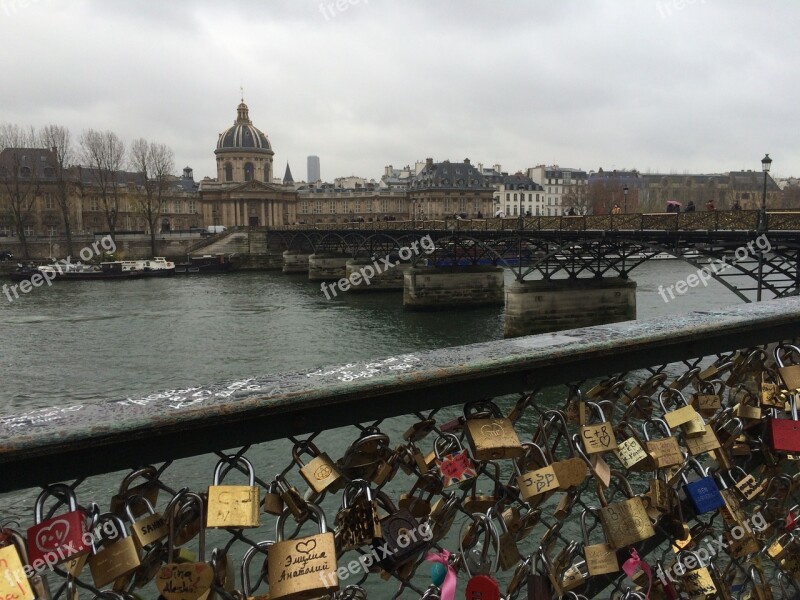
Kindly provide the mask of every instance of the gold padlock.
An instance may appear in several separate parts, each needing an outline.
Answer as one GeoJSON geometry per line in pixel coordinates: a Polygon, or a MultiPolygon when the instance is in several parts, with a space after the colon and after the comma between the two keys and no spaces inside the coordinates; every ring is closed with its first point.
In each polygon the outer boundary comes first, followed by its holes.
{"type": "Polygon", "coordinates": [[[140,562],[138,549],[132,537],[128,536],[125,526],[121,518],[112,513],[104,513],[92,525],[93,531],[97,532],[101,530],[109,536],[108,542],[102,539],[98,540],[101,545],[87,560],[95,586],[101,588],[114,581],[129,574],[139,567],[140,562]],[[112,523],[114,528],[111,532],[106,531],[105,523],[112,523]]]}
{"type": "Polygon", "coordinates": [[[465,405],[466,429],[466,436],[471,448],[473,457],[479,461],[521,457],[524,452],[512,423],[508,418],[503,417],[498,407],[493,402],[480,402],[465,405]],[[485,415],[478,418],[473,415],[479,412],[485,415]]]}
{"type": "MultiPolygon", "coordinates": [[[[112,496],[110,504],[110,511],[123,518],[125,514],[125,504],[128,499],[135,496],[142,495],[150,502],[151,506],[156,506],[159,492],[158,475],[158,470],[153,466],[146,466],[135,470],[126,475],[120,485],[118,493],[112,496]],[[130,486],[135,480],[140,478],[145,479],[145,482],[132,487],[130,486]]],[[[139,512],[141,505],[137,505],[134,509],[134,516],[138,518],[145,513],[139,512]]]]}
{"type": "Polygon", "coordinates": [[[341,476],[335,465],[326,453],[322,452],[311,442],[300,442],[293,447],[292,452],[293,459],[300,468],[300,474],[314,491],[319,494],[330,488],[333,491],[338,491],[343,483],[341,476]],[[303,453],[309,455],[313,458],[308,464],[304,464],[300,457],[303,453]]]}
{"type": "Polygon", "coordinates": [[[587,402],[579,405],[579,426],[580,436],[586,455],[599,454],[611,451],[618,447],[612,424],[608,421],[599,403],[587,402]],[[590,409],[599,419],[599,423],[593,424],[587,424],[586,409],[590,409]]]}
{"type": "Polygon", "coordinates": [[[168,524],[163,516],[155,511],[152,505],[144,496],[137,496],[129,498],[125,505],[126,513],[131,524],[131,535],[138,549],[141,550],[150,545],[166,538],[169,533],[169,528],[168,524]],[[145,511],[138,519],[135,515],[135,506],[139,501],[145,505],[145,511]]]}
{"type": "Polygon", "coordinates": [[[339,583],[337,574],[336,555],[334,533],[328,532],[325,516],[321,509],[313,504],[308,504],[309,513],[315,517],[319,524],[319,534],[294,539],[284,540],[284,527],[290,512],[286,511],[279,517],[276,529],[276,541],[268,551],[268,576],[270,597],[274,599],[297,600],[315,598],[321,595],[330,594],[339,590],[339,583]]]}
{"type": "Polygon", "coordinates": [[[586,518],[587,514],[598,512],[596,508],[588,507],[581,513],[581,526],[583,538],[583,553],[589,575],[593,576],[619,572],[620,568],[617,558],[615,548],[605,540],[599,544],[589,544],[589,533],[586,518]]]}
{"type": "Polygon", "coordinates": [[[217,463],[214,474],[213,485],[208,487],[208,504],[207,527],[212,528],[251,528],[259,526],[260,494],[260,488],[255,485],[255,475],[252,465],[249,460],[241,456],[229,455],[226,460],[222,460],[217,463]],[[247,486],[220,485],[223,478],[222,468],[227,464],[231,469],[233,464],[243,464],[250,478],[247,486]]]}
{"type": "MultiPolygon", "coordinates": [[[[25,553],[24,542],[18,546],[17,536],[13,536],[8,529],[2,529],[0,533],[0,568],[4,569],[3,576],[0,576],[0,598],[16,599],[20,598],[29,600],[34,598],[34,594],[22,564],[23,557],[20,553],[20,549],[25,553]]],[[[23,540],[20,535],[19,540],[23,540]]]]}
{"type": "Polygon", "coordinates": [[[609,504],[605,497],[600,483],[596,482],[596,492],[601,504],[601,522],[607,538],[616,549],[653,537],[655,532],[646,511],[641,497],[634,495],[629,483],[622,473],[612,470],[612,476],[616,476],[623,485],[622,489],[628,498],[622,502],[609,504]]]}
{"type": "Polygon", "coordinates": [[[793,345],[780,345],[775,348],[774,352],[775,360],[778,366],[778,373],[787,391],[791,392],[800,390],[800,364],[784,364],[787,355],[793,352],[795,356],[800,357],[800,347],[793,345]]]}

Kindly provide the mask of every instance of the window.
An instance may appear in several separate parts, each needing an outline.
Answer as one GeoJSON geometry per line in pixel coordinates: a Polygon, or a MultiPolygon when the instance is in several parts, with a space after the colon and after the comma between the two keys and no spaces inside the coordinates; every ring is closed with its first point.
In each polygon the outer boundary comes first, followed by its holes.
{"type": "Polygon", "coordinates": [[[519,194],[515,193],[514,192],[513,197],[514,202],[516,202],[518,199],[517,195],[519,194]]]}
{"type": "Polygon", "coordinates": [[[50,225],[48,229],[48,235],[51,236],[56,236],[57,234],[57,227],[54,225],[50,225]]]}
{"type": "Polygon", "coordinates": [[[254,170],[253,164],[249,162],[244,164],[244,171],[245,181],[249,181],[253,180],[254,170]]]}
{"type": "Polygon", "coordinates": [[[354,211],[356,212],[360,212],[361,210],[361,202],[360,198],[358,199],[356,199],[355,202],[354,207],[355,205],[354,211]]]}
{"type": "Polygon", "coordinates": [[[195,214],[197,213],[196,206],[196,201],[194,200],[189,200],[188,205],[188,212],[191,214],[195,214]]]}
{"type": "Polygon", "coordinates": [[[301,213],[306,214],[308,214],[309,210],[309,203],[306,199],[301,202],[301,213]]]}
{"type": "Polygon", "coordinates": [[[321,200],[317,200],[314,204],[314,214],[321,214],[322,212],[322,202],[321,200]]]}
{"type": "Polygon", "coordinates": [[[53,209],[55,208],[55,204],[54,199],[52,194],[45,194],[44,197],[44,201],[45,209],[53,209]]]}
{"type": "Polygon", "coordinates": [[[225,181],[232,181],[233,179],[233,168],[231,163],[226,163],[224,168],[225,170],[225,181]]]}
{"type": "Polygon", "coordinates": [[[332,214],[336,214],[336,201],[334,200],[330,200],[329,203],[329,213],[332,214]]]}
{"type": "Polygon", "coordinates": [[[451,198],[449,197],[445,197],[444,200],[444,213],[449,214],[451,210],[451,198]]]}
{"type": "Polygon", "coordinates": [[[462,198],[459,199],[459,212],[463,212],[462,213],[466,211],[466,199],[462,197],[462,198]]]}
{"type": "Polygon", "coordinates": [[[33,228],[29,225],[24,226],[24,236],[29,237],[33,236],[34,232],[33,228]]]}
{"type": "Polygon", "coordinates": [[[389,213],[389,208],[388,199],[382,198],[381,201],[381,211],[385,213],[389,213]]]}
{"type": "Polygon", "coordinates": [[[269,166],[265,165],[263,169],[263,181],[269,183],[269,166]]]}
{"type": "Polygon", "coordinates": [[[179,200],[175,200],[174,203],[174,212],[177,213],[181,213],[182,211],[182,202],[179,200]]]}
{"type": "Polygon", "coordinates": [[[506,192],[505,197],[506,195],[506,200],[507,202],[510,201],[510,193],[506,192]]]}
{"type": "Polygon", "coordinates": [[[92,196],[90,200],[90,210],[93,211],[98,211],[99,209],[99,204],[98,199],[96,196],[92,196]]]}
{"type": "Polygon", "coordinates": [[[24,177],[30,177],[31,175],[31,171],[30,167],[24,166],[25,167],[21,167],[20,172],[21,176],[24,177]]]}
{"type": "Polygon", "coordinates": [[[161,211],[159,211],[163,214],[167,214],[168,212],[168,204],[167,202],[163,202],[161,206],[161,211]]]}

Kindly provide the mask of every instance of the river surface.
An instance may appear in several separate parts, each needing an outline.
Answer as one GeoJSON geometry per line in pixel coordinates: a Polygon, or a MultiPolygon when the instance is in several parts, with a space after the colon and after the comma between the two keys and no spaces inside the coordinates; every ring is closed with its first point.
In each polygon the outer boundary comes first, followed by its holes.
{"type": "MultiPolygon", "coordinates": [[[[264,374],[303,371],[314,367],[503,338],[503,307],[417,313],[402,310],[402,293],[342,294],[329,301],[305,276],[264,272],[116,282],[56,282],[52,286],[35,289],[11,303],[0,294],[0,414],[13,414],[32,408],[79,402],[92,402],[217,381],[264,374]]],[[[658,285],[670,285],[695,271],[687,264],[672,260],[646,262],[630,275],[637,283],[638,315],[640,319],[738,303],[739,299],[718,283],[696,287],[666,304],[658,292],[658,285]]],[[[514,278],[507,271],[507,284],[514,278]]]]}
{"type": "MultiPolygon", "coordinates": [[[[305,371],[319,367],[430,349],[503,339],[503,307],[416,313],[402,310],[402,293],[342,294],[329,301],[306,276],[264,272],[115,282],[55,282],[52,287],[35,289],[11,303],[0,294],[0,415],[18,414],[35,408],[81,404],[145,395],[155,391],[284,372],[305,371]]],[[[631,273],[638,285],[637,296],[639,319],[740,303],[732,293],[716,282],[696,288],[666,304],[658,291],[658,285],[668,286],[696,271],[680,261],[650,261],[631,273]]],[[[181,467],[172,466],[168,483],[176,488],[185,485],[201,490],[210,483],[216,458],[206,456],[180,461],[181,467]]],[[[248,454],[261,477],[268,480],[291,460],[289,442],[282,440],[255,446],[248,454]]],[[[0,516],[30,524],[36,489],[0,495],[0,516]]],[[[79,488],[81,503],[98,493],[107,498],[119,486],[120,473],[93,478],[79,488]]],[[[316,442],[334,458],[343,455],[346,442],[334,432],[326,432],[316,442]]],[[[388,421],[384,430],[396,441],[408,423],[388,421]]],[[[250,539],[275,537],[272,520],[250,539]]],[[[322,505],[331,518],[337,507],[328,500],[322,505]]],[[[518,426],[530,432],[535,423],[522,420],[518,426]]],[[[209,537],[209,546],[222,542],[213,532],[209,537]]],[[[448,418],[459,411],[454,408],[440,413],[448,418]]],[[[400,481],[397,492],[409,483],[400,481]]],[[[507,284],[514,278],[506,272],[507,284]]],[[[351,428],[348,439],[356,437],[351,428]]],[[[426,585],[424,573],[419,584],[426,585]]]]}

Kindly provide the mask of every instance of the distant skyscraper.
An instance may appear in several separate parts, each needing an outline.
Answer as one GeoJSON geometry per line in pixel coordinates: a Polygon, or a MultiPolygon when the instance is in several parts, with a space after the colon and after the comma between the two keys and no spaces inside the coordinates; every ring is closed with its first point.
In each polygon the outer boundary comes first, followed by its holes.
{"type": "Polygon", "coordinates": [[[318,156],[311,155],[307,159],[307,180],[309,183],[314,182],[321,180],[320,173],[320,161],[318,156]]]}

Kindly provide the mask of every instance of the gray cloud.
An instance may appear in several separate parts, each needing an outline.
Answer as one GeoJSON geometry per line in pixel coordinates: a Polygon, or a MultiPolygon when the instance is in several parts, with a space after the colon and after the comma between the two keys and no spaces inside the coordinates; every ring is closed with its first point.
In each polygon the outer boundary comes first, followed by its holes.
{"type": "Polygon", "coordinates": [[[788,0],[768,4],[730,0],[547,2],[453,0],[427,1],[348,0],[338,12],[335,1],[291,0],[229,2],[66,0],[0,0],[0,36],[7,50],[0,99],[0,120],[39,126],[50,121],[68,126],[76,136],[85,128],[112,129],[127,141],[140,136],[170,144],[180,165],[192,165],[197,175],[213,175],[215,137],[233,121],[241,83],[255,124],[268,134],[276,152],[276,174],[288,160],[297,179],[305,175],[305,155],[319,154],[325,179],[350,174],[379,178],[385,164],[403,165],[427,157],[501,164],[510,171],[550,161],[587,169],[632,167],[662,171],[756,169],[765,151],[772,154],[777,175],[798,174],[800,153],[793,138],[798,125],[796,79],[791,76],[800,45],[795,32],[800,5],[788,0]]]}

